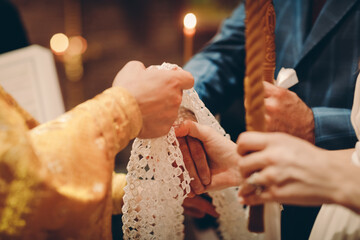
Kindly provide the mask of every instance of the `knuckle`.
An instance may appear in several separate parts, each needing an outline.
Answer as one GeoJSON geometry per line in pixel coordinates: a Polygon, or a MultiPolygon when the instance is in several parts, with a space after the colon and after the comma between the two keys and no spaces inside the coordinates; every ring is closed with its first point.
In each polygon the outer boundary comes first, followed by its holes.
{"type": "Polygon", "coordinates": [[[279,87],[279,89],[278,87],[276,92],[275,90],[275,96],[280,99],[284,97],[286,94],[288,90],[284,89],[279,87]]]}
{"type": "Polygon", "coordinates": [[[288,90],[288,92],[287,90],[288,94],[292,96],[293,97],[299,98],[298,97],[298,96],[295,92],[291,91],[288,90]]]}
{"type": "Polygon", "coordinates": [[[270,169],[264,177],[266,182],[272,183],[276,181],[276,172],[272,169],[270,169]]]}
{"type": "Polygon", "coordinates": [[[138,67],[145,68],[144,64],[142,62],[134,60],[130,61],[126,64],[126,66],[131,67],[138,67]]]}
{"type": "Polygon", "coordinates": [[[268,102],[265,106],[265,109],[266,113],[270,114],[271,115],[277,114],[279,112],[279,108],[277,102],[278,101],[270,101],[272,102],[268,102]]]}
{"type": "Polygon", "coordinates": [[[189,72],[189,81],[191,84],[193,86],[195,82],[195,80],[193,76],[193,74],[192,76],[189,72]]]}
{"type": "Polygon", "coordinates": [[[270,154],[269,154],[265,159],[266,164],[270,166],[276,164],[276,159],[278,158],[272,156],[274,155],[270,154]]]}
{"type": "Polygon", "coordinates": [[[171,88],[175,90],[178,90],[180,87],[180,80],[177,78],[173,77],[169,77],[168,79],[168,83],[171,88]]]}

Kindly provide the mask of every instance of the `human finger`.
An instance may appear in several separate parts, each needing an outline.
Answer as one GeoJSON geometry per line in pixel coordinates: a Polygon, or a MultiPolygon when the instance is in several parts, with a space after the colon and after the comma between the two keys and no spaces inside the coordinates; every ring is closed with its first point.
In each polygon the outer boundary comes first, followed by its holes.
{"type": "Polygon", "coordinates": [[[267,146],[268,142],[268,138],[266,134],[267,133],[253,132],[248,131],[240,134],[237,140],[237,144],[238,146],[237,150],[240,155],[243,156],[249,153],[262,150],[267,146]]]}
{"type": "Polygon", "coordinates": [[[212,203],[207,200],[201,196],[198,195],[193,198],[186,198],[183,203],[184,208],[190,208],[195,209],[199,211],[210,215],[214,217],[219,217],[219,215],[216,211],[215,208],[212,203]]]}
{"type": "Polygon", "coordinates": [[[186,139],[190,152],[192,158],[195,164],[197,172],[200,178],[203,185],[207,185],[210,184],[210,178],[211,178],[209,166],[207,160],[206,154],[201,142],[197,139],[194,138],[190,136],[187,136],[186,139]]]}
{"type": "Polygon", "coordinates": [[[273,200],[271,195],[267,189],[265,189],[260,192],[257,193],[253,192],[252,194],[244,195],[240,194],[240,191],[239,193],[240,204],[251,205],[257,205],[265,203],[273,200]]]}
{"type": "Polygon", "coordinates": [[[175,133],[177,137],[191,136],[192,137],[198,139],[202,142],[203,142],[207,141],[210,135],[209,132],[213,131],[214,130],[210,127],[202,125],[190,120],[186,120],[176,127],[175,125],[175,133]]]}
{"type": "Polygon", "coordinates": [[[146,68],[142,62],[136,60],[132,60],[125,64],[124,68],[129,68],[141,70],[145,70],[146,68]]]}
{"type": "Polygon", "coordinates": [[[277,202],[285,204],[297,205],[304,206],[313,206],[320,205],[328,202],[324,198],[320,197],[316,197],[316,193],[312,192],[309,194],[306,189],[304,189],[302,185],[291,181],[287,183],[280,185],[273,185],[263,189],[259,194],[254,192],[250,194],[246,195],[239,194],[242,203],[248,205],[256,205],[268,202],[277,202]]]}
{"type": "Polygon", "coordinates": [[[143,63],[139,61],[131,61],[127,63],[123,66],[123,67],[117,74],[114,79],[112,86],[121,86],[123,82],[130,78],[129,75],[135,75],[139,73],[140,72],[145,70],[145,67],[143,63]]]}
{"type": "Polygon", "coordinates": [[[187,136],[189,133],[189,128],[191,127],[190,124],[191,126],[191,121],[187,122],[189,121],[185,121],[177,125],[172,126],[174,127],[175,134],[177,138],[178,136],[178,138],[187,136]]]}
{"type": "Polygon", "coordinates": [[[264,91],[264,97],[267,98],[271,97],[274,93],[275,92],[278,90],[276,86],[275,85],[270,83],[266,81],[263,81],[264,91]]]}
{"type": "Polygon", "coordinates": [[[191,73],[180,68],[173,71],[165,71],[170,77],[177,80],[181,89],[189,89],[193,87],[194,83],[194,79],[191,73]]]}
{"type": "Polygon", "coordinates": [[[183,156],[184,165],[189,173],[191,179],[190,185],[192,189],[196,194],[200,194],[204,192],[205,188],[202,183],[199,177],[193,160],[191,156],[187,141],[184,137],[180,137],[179,139],[178,137],[179,146],[183,156]]]}
{"type": "Polygon", "coordinates": [[[257,171],[259,171],[266,167],[268,164],[267,160],[266,162],[265,159],[266,155],[262,152],[254,152],[256,153],[252,153],[243,157],[241,161],[238,162],[241,174],[244,178],[248,178],[251,174],[257,171]]]}
{"type": "Polygon", "coordinates": [[[268,186],[269,182],[266,181],[263,176],[264,175],[263,172],[253,172],[249,177],[245,179],[243,183],[239,188],[239,194],[243,196],[249,195],[249,194],[261,192],[262,190],[268,186]]]}

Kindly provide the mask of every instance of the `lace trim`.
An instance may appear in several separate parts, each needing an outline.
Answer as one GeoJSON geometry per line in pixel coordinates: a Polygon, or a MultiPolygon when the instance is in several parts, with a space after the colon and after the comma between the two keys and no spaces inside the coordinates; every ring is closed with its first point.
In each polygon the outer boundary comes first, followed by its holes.
{"type": "MultiPolygon", "coordinates": [[[[172,128],[167,136],[154,139],[135,139],[132,149],[130,160],[127,167],[128,173],[126,179],[128,184],[124,189],[125,193],[123,210],[123,225],[124,239],[184,239],[184,229],[183,222],[184,218],[182,204],[184,199],[190,191],[190,178],[184,164],[182,155],[173,128],[172,128]]],[[[220,224],[220,229],[223,239],[258,239],[258,234],[249,233],[246,227],[247,221],[246,212],[243,205],[241,205],[237,199],[237,191],[235,187],[210,193],[217,211],[220,215],[218,220],[220,224]]],[[[220,133],[229,138],[229,136],[224,130],[199,98],[195,90],[191,89],[183,92],[182,106],[192,111],[195,115],[199,123],[209,126],[215,129],[220,133]]],[[[164,63],[157,68],[170,70],[178,68],[178,65],[164,63]]]]}

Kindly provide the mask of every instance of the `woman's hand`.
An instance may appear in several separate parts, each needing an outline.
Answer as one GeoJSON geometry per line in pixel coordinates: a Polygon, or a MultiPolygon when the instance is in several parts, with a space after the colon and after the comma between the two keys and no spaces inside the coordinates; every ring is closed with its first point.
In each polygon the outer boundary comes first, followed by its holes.
{"type": "Polygon", "coordinates": [[[156,68],[150,68],[146,69],[142,62],[132,61],[125,65],[115,78],[112,86],[119,86],[127,89],[136,99],[143,117],[143,126],[139,136],[141,138],[153,138],[162,136],[168,133],[177,116],[179,107],[182,99],[182,90],[191,88],[194,84],[194,80],[191,74],[179,68],[172,70],[160,70],[156,68]]]}
{"type": "Polygon", "coordinates": [[[238,152],[243,158],[240,163],[240,167],[243,177],[247,178],[239,190],[239,194],[243,199],[244,204],[255,205],[270,201],[275,201],[288,204],[305,205],[319,205],[323,203],[339,202],[344,194],[343,188],[348,181],[347,170],[344,165],[350,165],[350,153],[353,151],[328,151],[318,148],[311,144],[305,141],[283,133],[271,133],[245,132],[239,136],[238,142],[238,152]],[[251,175],[256,171],[256,175],[251,175]]]}
{"type": "MultiPolygon", "coordinates": [[[[211,183],[205,187],[205,191],[218,190],[233,186],[237,186],[243,181],[240,173],[239,166],[240,156],[236,152],[236,144],[230,140],[218,133],[213,129],[207,126],[204,126],[189,120],[185,120],[182,124],[175,128],[176,137],[190,136],[201,141],[206,153],[211,174],[211,183]]],[[[195,162],[197,159],[193,159],[195,162]]]]}

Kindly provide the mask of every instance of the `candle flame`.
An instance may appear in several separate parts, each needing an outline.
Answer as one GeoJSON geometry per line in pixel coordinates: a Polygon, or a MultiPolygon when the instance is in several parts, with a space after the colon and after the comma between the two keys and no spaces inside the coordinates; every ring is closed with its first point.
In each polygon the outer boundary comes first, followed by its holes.
{"type": "Polygon", "coordinates": [[[65,34],[61,33],[58,33],[53,35],[50,41],[50,46],[53,51],[58,54],[60,54],[66,51],[69,45],[69,40],[67,36],[65,34]]]}
{"type": "Polygon", "coordinates": [[[192,13],[189,13],[185,15],[184,20],[184,27],[188,29],[195,29],[197,22],[196,16],[192,13]]]}

